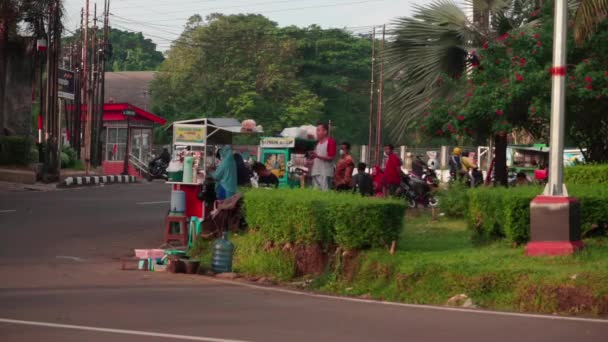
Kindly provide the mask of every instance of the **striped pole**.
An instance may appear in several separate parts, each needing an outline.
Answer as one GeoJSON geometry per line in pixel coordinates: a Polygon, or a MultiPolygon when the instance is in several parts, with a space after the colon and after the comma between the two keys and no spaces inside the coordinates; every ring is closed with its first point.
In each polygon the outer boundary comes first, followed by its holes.
{"type": "Polygon", "coordinates": [[[555,5],[554,38],[553,54],[552,83],[551,115],[550,130],[550,150],[549,173],[549,180],[546,188],[544,194],[548,196],[568,196],[563,179],[563,159],[565,107],[566,86],[565,88],[566,76],[567,22],[567,0],[556,0],[555,5]]]}

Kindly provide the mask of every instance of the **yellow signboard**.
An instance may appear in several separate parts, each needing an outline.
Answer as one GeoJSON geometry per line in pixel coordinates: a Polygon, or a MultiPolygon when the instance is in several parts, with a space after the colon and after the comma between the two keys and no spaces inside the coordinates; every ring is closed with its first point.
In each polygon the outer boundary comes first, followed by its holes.
{"type": "Polygon", "coordinates": [[[206,136],[206,127],[201,125],[179,124],[174,124],[174,144],[177,145],[202,146],[205,146],[206,136]]]}
{"type": "Polygon", "coordinates": [[[295,146],[295,138],[291,137],[266,137],[261,139],[261,147],[266,148],[290,148],[295,146]]]}

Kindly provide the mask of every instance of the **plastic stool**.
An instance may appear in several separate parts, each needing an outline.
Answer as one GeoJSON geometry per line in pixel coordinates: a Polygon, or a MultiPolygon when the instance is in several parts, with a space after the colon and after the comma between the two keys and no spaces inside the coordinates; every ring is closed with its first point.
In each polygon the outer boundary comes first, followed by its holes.
{"type": "Polygon", "coordinates": [[[188,220],[186,216],[170,215],[166,217],[165,226],[165,243],[169,243],[171,241],[180,241],[184,247],[188,245],[188,220]],[[172,227],[175,222],[179,225],[179,232],[177,233],[172,232],[172,227]]]}

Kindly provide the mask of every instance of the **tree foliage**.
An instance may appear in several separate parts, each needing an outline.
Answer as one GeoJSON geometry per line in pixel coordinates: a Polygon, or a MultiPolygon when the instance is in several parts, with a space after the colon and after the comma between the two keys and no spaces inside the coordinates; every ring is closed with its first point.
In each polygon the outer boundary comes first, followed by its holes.
{"type": "MultiPolygon", "coordinates": [[[[523,128],[538,139],[548,141],[548,130],[551,107],[552,36],[553,32],[552,3],[547,3],[542,10],[543,23],[530,28],[512,30],[492,41],[483,43],[480,50],[473,52],[476,60],[469,75],[458,79],[445,77],[440,85],[454,89],[453,95],[447,98],[435,98],[429,101],[420,127],[436,135],[465,135],[486,139],[494,134],[504,134],[518,128],[523,128]]],[[[604,43],[608,37],[608,22],[604,21],[599,29],[583,46],[575,47],[574,36],[570,31],[568,46],[567,90],[566,94],[567,134],[576,145],[586,149],[586,159],[593,161],[608,161],[608,143],[606,137],[608,133],[608,75],[606,68],[608,61],[608,50],[604,43]]]]}
{"type": "Polygon", "coordinates": [[[291,27],[279,28],[277,24],[260,15],[232,15],[212,14],[204,20],[199,16],[192,16],[182,34],[173,44],[152,87],[152,96],[156,111],[171,120],[199,117],[222,117],[229,116],[241,119],[252,118],[263,125],[266,133],[275,133],[286,127],[331,120],[340,139],[347,139],[354,142],[366,141],[369,85],[369,58],[372,44],[367,39],[354,36],[344,30],[324,30],[316,26],[305,28],[291,27]]]}

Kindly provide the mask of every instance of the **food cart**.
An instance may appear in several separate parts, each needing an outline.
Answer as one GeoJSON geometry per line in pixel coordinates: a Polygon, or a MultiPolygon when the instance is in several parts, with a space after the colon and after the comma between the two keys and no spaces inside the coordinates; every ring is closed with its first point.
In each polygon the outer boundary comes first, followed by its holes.
{"type": "Polygon", "coordinates": [[[302,186],[304,175],[300,174],[297,170],[307,171],[309,166],[306,156],[306,152],[314,150],[316,142],[313,140],[291,137],[264,137],[260,139],[261,157],[261,161],[279,180],[279,188],[302,186]]]}
{"type": "Polygon", "coordinates": [[[172,163],[181,163],[183,167],[183,176],[170,180],[166,183],[172,185],[171,208],[167,223],[174,218],[170,216],[177,217],[190,223],[196,221],[199,226],[205,219],[210,208],[198,196],[201,185],[205,182],[205,178],[217,165],[216,153],[222,146],[232,145],[234,134],[253,134],[261,132],[261,127],[246,126],[234,118],[202,118],[193,120],[175,121],[165,129],[172,135],[172,145],[173,158],[172,163]]]}
{"type": "MultiPolygon", "coordinates": [[[[530,179],[534,179],[534,174],[536,170],[544,168],[548,166],[550,148],[544,144],[535,144],[533,145],[509,145],[507,148],[507,166],[517,173],[522,172],[526,174],[530,179]]],[[[581,150],[577,148],[565,148],[563,152],[564,156],[564,167],[575,165],[575,164],[584,162],[584,157],[581,150]]]]}

